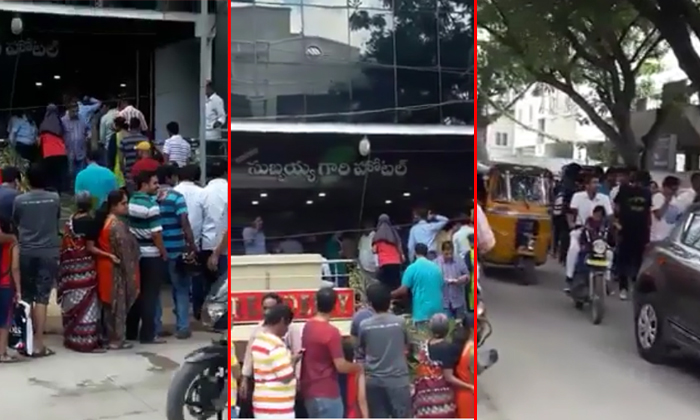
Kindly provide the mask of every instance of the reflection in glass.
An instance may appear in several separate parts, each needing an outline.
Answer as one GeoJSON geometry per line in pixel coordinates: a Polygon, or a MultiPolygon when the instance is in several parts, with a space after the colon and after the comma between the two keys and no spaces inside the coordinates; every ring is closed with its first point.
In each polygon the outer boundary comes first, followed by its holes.
{"type": "Polygon", "coordinates": [[[251,4],[250,0],[232,2],[231,27],[232,71],[232,118],[291,119],[297,121],[397,122],[406,123],[438,123],[450,120],[467,121],[473,112],[467,105],[452,103],[469,99],[470,53],[472,43],[464,11],[457,8],[456,1],[442,2],[438,11],[438,1],[386,0],[256,0],[251,4]]]}
{"type": "Polygon", "coordinates": [[[394,20],[391,12],[374,9],[358,9],[350,10],[350,22],[352,31],[351,38],[352,45],[361,52],[362,72],[362,77],[358,83],[352,87],[353,110],[360,112],[353,120],[364,122],[395,122],[397,118],[396,113],[396,108],[398,104],[398,92],[396,88],[396,57],[394,35],[394,20]]]}

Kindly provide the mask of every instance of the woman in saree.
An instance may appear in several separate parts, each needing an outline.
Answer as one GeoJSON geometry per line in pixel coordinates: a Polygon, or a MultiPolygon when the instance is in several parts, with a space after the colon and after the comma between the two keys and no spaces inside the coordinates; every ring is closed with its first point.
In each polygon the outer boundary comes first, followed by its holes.
{"type": "Polygon", "coordinates": [[[88,241],[94,231],[94,221],[90,215],[92,204],[92,199],[89,193],[80,192],[76,195],[75,202],[77,210],[69,219],[64,226],[60,257],[60,267],[58,279],[57,295],[62,311],[64,346],[69,349],[80,352],[95,352],[101,350],[99,325],[101,312],[97,292],[97,278],[95,260],[88,247],[88,241]]]}
{"type": "Polygon", "coordinates": [[[461,349],[446,339],[450,329],[450,321],[447,315],[441,313],[433,316],[429,322],[431,338],[423,343],[418,355],[418,364],[414,383],[415,391],[413,399],[413,410],[416,418],[458,418],[455,397],[456,390],[465,389],[472,389],[471,385],[457,378],[454,373],[454,369],[457,364],[461,349]]]}
{"type": "Polygon", "coordinates": [[[114,350],[124,349],[133,347],[126,340],[126,321],[128,312],[136,302],[139,291],[139,277],[138,266],[140,257],[138,244],[135,238],[131,233],[128,226],[122,219],[127,213],[128,200],[126,193],[122,190],[116,190],[109,194],[96,221],[98,232],[96,240],[96,247],[100,252],[97,258],[98,291],[103,310],[104,323],[109,349],[114,350]]]}
{"type": "Polygon", "coordinates": [[[469,323],[464,323],[455,332],[453,341],[458,345],[461,350],[454,372],[456,378],[463,382],[472,386],[471,389],[459,388],[456,390],[455,397],[457,408],[457,418],[474,418],[476,413],[474,403],[474,393],[473,386],[475,373],[474,364],[475,354],[474,350],[473,331],[473,324],[469,323]]]}

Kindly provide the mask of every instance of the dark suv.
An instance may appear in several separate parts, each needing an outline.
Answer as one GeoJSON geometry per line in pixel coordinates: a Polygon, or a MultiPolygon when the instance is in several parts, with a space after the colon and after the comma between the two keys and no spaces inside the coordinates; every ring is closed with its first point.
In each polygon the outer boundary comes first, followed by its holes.
{"type": "Polygon", "coordinates": [[[648,249],[637,280],[633,297],[635,321],[635,337],[638,351],[642,358],[652,363],[663,363],[671,350],[684,350],[700,355],[700,205],[695,204],[681,218],[665,241],[652,244],[648,249]]]}

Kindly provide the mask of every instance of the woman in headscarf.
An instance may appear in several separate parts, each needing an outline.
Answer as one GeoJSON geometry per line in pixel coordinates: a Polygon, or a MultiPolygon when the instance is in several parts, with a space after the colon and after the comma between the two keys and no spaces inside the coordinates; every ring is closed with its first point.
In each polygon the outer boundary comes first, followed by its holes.
{"type": "Polygon", "coordinates": [[[377,256],[378,274],[378,280],[388,287],[392,291],[400,287],[401,281],[401,265],[405,260],[402,246],[402,242],[397,230],[393,226],[388,215],[383,214],[379,216],[372,244],[374,252],[377,256]]]}
{"type": "Polygon", "coordinates": [[[39,127],[39,145],[45,171],[52,175],[49,180],[50,186],[57,192],[63,192],[67,184],[68,178],[68,161],[64,139],[64,128],[59,113],[58,107],[51,103],[47,108],[46,113],[42,122],[39,127]]]}
{"type": "Polygon", "coordinates": [[[447,340],[450,327],[450,321],[446,314],[436,314],[430,319],[429,324],[431,338],[422,344],[417,356],[418,362],[414,384],[413,411],[416,418],[458,418],[455,397],[455,391],[459,389],[473,390],[472,386],[456,377],[454,371],[456,365],[459,360],[461,348],[447,340]]]}
{"type": "Polygon", "coordinates": [[[75,199],[77,210],[69,219],[64,226],[60,258],[60,267],[57,292],[62,311],[64,335],[64,346],[72,350],[82,352],[94,352],[101,349],[99,324],[100,318],[100,308],[97,292],[97,277],[94,257],[91,253],[88,246],[88,240],[94,235],[93,220],[90,214],[92,206],[92,198],[88,192],[79,192],[75,199]]]}
{"type": "Polygon", "coordinates": [[[99,232],[96,239],[97,248],[101,251],[97,257],[97,272],[99,297],[103,307],[104,325],[107,331],[107,338],[109,342],[109,349],[115,350],[130,348],[130,344],[126,342],[126,319],[129,311],[135,303],[139,292],[139,247],[135,238],[131,233],[128,226],[122,219],[127,214],[128,202],[126,192],[122,190],[117,190],[110,193],[99,214],[96,218],[96,227],[99,232]]]}

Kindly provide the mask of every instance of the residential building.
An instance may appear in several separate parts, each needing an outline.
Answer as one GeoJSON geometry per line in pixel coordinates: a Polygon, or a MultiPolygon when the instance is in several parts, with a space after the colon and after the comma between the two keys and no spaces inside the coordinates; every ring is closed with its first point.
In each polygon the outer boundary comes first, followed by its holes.
{"type": "Polygon", "coordinates": [[[604,138],[598,129],[591,125],[567,95],[546,85],[536,84],[529,89],[527,93],[514,103],[509,114],[499,117],[487,127],[486,142],[490,159],[520,156],[558,158],[586,160],[585,144],[592,142],[602,142],[604,138]]]}

